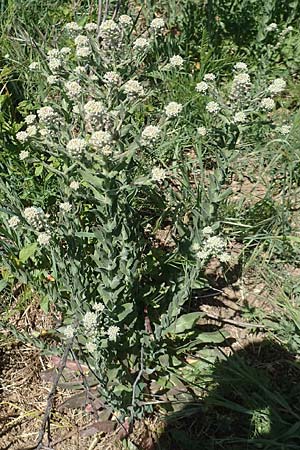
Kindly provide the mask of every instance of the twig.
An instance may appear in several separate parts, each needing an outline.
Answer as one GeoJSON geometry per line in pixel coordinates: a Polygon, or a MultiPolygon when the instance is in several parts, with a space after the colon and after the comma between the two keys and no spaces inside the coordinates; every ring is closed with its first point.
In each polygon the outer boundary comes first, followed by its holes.
{"type": "Polygon", "coordinates": [[[136,391],[136,387],[143,373],[144,369],[143,361],[144,351],[143,345],[142,343],[141,349],[141,353],[140,357],[141,361],[140,365],[140,369],[136,378],[133,384],[132,388],[132,392],[131,417],[130,425],[132,426],[133,424],[134,413],[134,409],[136,402],[136,397],[135,399],[136,391]]]}
{"type": "Polygon", "coordinates": [[[118,0],[115,8],[114,11],[112,18],[114,20],[116,17],[119,11],[122,1],[123,0],[118,0]]]}
{"type": "Polygon", "coordinates": [[[97,32],[99,35],[99,31],[102,19],[102,0],[98,0],[98,7],[97,24],[97,32]]]}
{"type": "Polygon", "coordinates": [[[229,319],[224,318],[208,313],[205,312],[205,316],[210,319],[230,324],[235,325],[242,328],[258,328],[265,329],[266,327],[265,325],[261,324],[252,324],[245,322],[229,319]]]}
{"type": "Polygon", "coordinates": [[[78,366],[79,371],[81,376],[82,376],[84,388],[86,393],[86,399],[91,401],[91,403],[93,410],[95,416],[98,421],[99,419],[99,415],[97,409],[94,404],[94,401],[96,397],[95,395],[91,393],[90,388],[90,386],[88,385],[86,376],[82,369],[81,363],[79,361],[75,353],[71,350],[71,354],[72,354],[78,366]]]}
{"type": "Polygon", "coordinates": [[[62,357],[58,371],[54,380],[52,388],[48,396],[47,400],[47,404],[42,423],[37,440],[36,445],[33,447],[37,450],[42,450],[43,446],[42,442],[45,434],[47,424],[49,420],[52,409],[54,399],[57,387],[63,371],[65,367],[68,355],[73,343],[73,338],[67,344],[64,351],[63,357],[62,357]]]}

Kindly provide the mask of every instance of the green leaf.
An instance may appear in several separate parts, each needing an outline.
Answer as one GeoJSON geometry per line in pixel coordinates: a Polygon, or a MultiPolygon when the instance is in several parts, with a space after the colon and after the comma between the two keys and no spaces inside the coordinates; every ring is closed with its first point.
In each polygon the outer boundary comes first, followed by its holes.
{"type": "Polygon", "coordinates": [[[185,332],[186,330],[190,330],[195,324],[197,320],[201,317],[203,317],[204,313],[202,312],[193,312],[195,313],[191,313],[185,314],[181,316],[175,321],[166,329],[164,330],[164,334],[169,333],[171,333],[176,334],[185,332]]]}
{"type": "Polygon", "coordinates": [[[122,305],[123,310],[122,312],[118,314],[118,318],[120,322],[121,321],[125,319],[133,310],[133,303],[127,303],[122,305]]]}
{"type": "Polygon", "coordinates": [[[35,176],[40,176],[42,174],[43,170],[43,165],[38,165],[37,167],[36,165],[35,172],[35,176]]]}
{"type": "Polygon", "coordinates": [[[48,296],[47,295],[43,297],[40,302],[40,306],[42,310],[46,313],[50,312],[49,311],[49,306],[50,300],[48,296]]]}
{"type": "Polygon", "coordinates": [[[24,263],[30,258],[33,256],[37,248],[37,243],[33,243],[23,247],[23,248],[19,253],[19,258],[20,262],[24,263]]]}

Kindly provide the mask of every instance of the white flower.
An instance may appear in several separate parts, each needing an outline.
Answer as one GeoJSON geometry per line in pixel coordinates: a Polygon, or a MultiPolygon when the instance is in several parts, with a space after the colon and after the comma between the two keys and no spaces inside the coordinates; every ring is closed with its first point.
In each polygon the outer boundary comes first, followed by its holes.
{"type": "Polygon", "coordinates": [[[159,167],[154,167],[152,170],[152,180],[155,181],[163,181],[166,177],[166,171],[163,169],[159,167]]]}
{"type": "Polygon", "coordinates": [[[101,25],[99,31],[99,35],[102,39],[107,40],[111,40],[112,42],[118,38],[120,33],[120,30],[118,24],[113,20],[105,20],[101,25]]]}
{"type": "Polygon", "coordinates": [[[57,72],[62,66],[62,60],[58,58],[50,58],[48,62],[49,67],[52,72],[57,72]]]}
{"type": "Polygon", "coordinates": [[[238,71],[246,72],[248,69],[248,67],[246,63],[241,62],[237,62],[234,66],[234,69],[238,71]]]}
{"type": "Polygon", "coordinates": [[[59,207],[61,211],[67,213],[71,211],[72,209],[72,205],[68,202],[63,202],[59,204],[59,207]]]}
{"type": "Polygon", "coordinates": [[[101,303],[96,303],[93,305],[93,309],[97,312],[103,312],[105,309],[105,305],[101,303]]]}
{"type": "Polygon", "coordinates": [[[270,24],[266,27],[266,31],[268,32],[271,32],[277,30],[278,26],[276,23],[272,23],[270,24]]]}
{"type": "Polygon", "coordinates": [[[175,68],[178,67],[182,67],[184,62],[183,58],[179,55],[174,55],[174,56],[170,58],[170,65],[175,68]]]}
{"type": "Polygon", "coordinates": [[[269,111],[275,108],[275,103],[273,99],[271,98],[264,98],[261,100],[260,107],[264,110],[269,111]]]}
{"type": "Polygon", "coordinates": [[[33,62],[28,66],[29,70],[34,71],[39,68],[39,63],[37,62],[33,62]]]}
{"type": "Polygon", "coordinates": [[[221,108],[219,104],[216,102],[212,101],[207,103],[206,108],[207,111],[212,114],[216,114],[220,112],[221,108]]]}
{"type": "Polygon", "coordinates": [[[74,69],[74,73],[77,75],[81,75],[86,73],[86,68],[84,66],[80,65],[78,66],[74,69]]]}
{"type": "Polygon", "coordinates": [[[47,246],[49,243],[51,239],[51,235],[49,233],[45,232],[42,232],[38,234],[37,241],[41,246],[47,246]]]}
{"type": "Polygon", "coordinates": [[[72,109],[72,111],[75,115],[79,115],[80,113],[80,109],[79,105],[74,105],[72,109]]]}
{"type": "Polygon", "coordinates": [[[288,135],[289,134],[291,130],[291,126],[287,125],[282,125],[281,127],[277,128],[277,131],[282,134],[284,135],[288,135]]]}
{"type": "Polygon", "coordinates": [[[105,113],[105,108],[102,102],[93,100],[89,100],[84,106],[84,111],[86,120],[91,122],[95,124],[99,122],[102,118],[104,113],[105,113]]]}
{"type": "Polygon", "coordinates": [[[84,315],[83,320],[83,324],[84,328],[88,331],[90,331],[96,328],[97,324],[97,314],[93,312],[88,312],[84,315]]]}
{"type": "Polygon", "coordinates": [[[69,186],[71,190],[72,189],[76,191],[80,188],[80,183],[76,181],[72,181],[69,186]]]}
{"type": "Polygon", "coordinates": [[[51,75],[47,77],[47,82],[51,85],[57,84],[59,80],[59,78],[58,77],[54,75],[51,75]]]}
{"type": "Polygon", "coordinates": [[[92,52],[90,48],[88,47],[77,47],[76,52],[76,56],[79,58],[86,58],[91,55],[92,52]]]}
{"type": "Polygon", "coordinates": [[[138,38],[134,41],[133,48],[135,50],[147,50],[145,49],[149,48],[150,44],[149,40],[145,38],[141,37],[139,38],[138,38]]]}
{"type": "Polygon", "coordinates": [[[120,329],[118,326],[113,325],[109,327],[107,331],[108,339],[111,341],[116,341],[116,339],[119,333],[120,329]]]}
{"type": "Polygon", "coordinates": [[[220,254],[219,253],[218,257],[221,262],[226,263],[230,262],[231,260],[231,255],[228,253],[225,252],[220,254]]]}
{"type": "Polygon", "coordinates": [[[37,127],[35,125],[31,125],[27,127],[26,131],[29,137],[32,137],[36,135],[37,133],[37,127]]]}
{"type": "Polygon", "coordinates": [[[30,114],[26,116],[25,119],[26,124],[29,125],[33,124],[35,122],[36,118],[35,114],[30,114]]]}
{"type": "Polygon", "coordinates": [[[12,216],[8,221],[8,226],[11,228],[16,228],[20,222],[20,219],[16,216],[12,216]]]}
{"type": "Polygon", "coordinates": [[[29,151],[24,150],[20,152],[19,157],[20,160],[24,160],[29,157],[29,151]]]}
{"type": "Polygon", "coordinates": [[[103,147],[107,145],[111,142],[112,138],[111,134],[109,132],[100,130],[93,133],[92,134],[89,143],[94,147],[103,147]]]}
{"type": "Polygon", "coordinates": [[[155,32],[158,33],[162,31],[165,27],[165,23],[163,19],[161,18],[154,18],[150,24],[150,29],[155,32]]]}
{"type": "Polygon", "coordinates": [[[85,47],[89,45],[89,39],[84,35],[78,35],[74,40],[75,45],[78,47],[85,47]]]}
{"type": "Polygon", "coordinates": [[[286,86],[286,82],[285,80],[281,78],[276,78],[268,88],[268,91],[272,94],[278,94],[284,90],[286,86]]]}
{"type": "Polygon", "coordinates": [[[120,84],[121,80],[121,79],[120,75],[117,72],[112,71],[105,73],[105,74],[103,78],[103,82],[106,84],[111,85],[116,85],[120,84]]]}
{"type": "Polygon", "coordinates": [[[124,92],[131,98],[132,97],[139,97],[144,95],[144,90],[142,85],[136,80],[128,80],[123,87],[124,92]]]}
{"type": "Polygon", "coordinates": [[[211,226],[207,226],[202,229],[202,233],[204,236],[208,236],[212,234],[213,234],[213,230],[211,226]]]}
{"type": "Polygon", "coordinates": [[[197,92],[202,93],[206,92],[209,88],[209,86],[205,81],[201,81],[203,82],[197,83],[196,88],[195,88],[197,92]]]}
{"type": "Polygon", "coordinates": [[[183,108],[182,104],[180,104],[176,102],[171,102],[165,106],[165,113],[168,118],[176,117],[182,110],[183,108]]]}
{"type": "Polygon", "coordinates": [[[245,123],[247,119],[247,117],[245,113],[241,111],[236,113],[235,114],[233,118],[233,122],[236,123],[245,123]]]}
{"type": "Polygon", "coordinates": [[[52,107],[50,106],[46,106],[41,108],[37,111],[38,116],[40,121],[49,124],[54,123],[57,121],[58,117],[56,113],[52,107]]]}
{"type": "Polygon", "coordinates": [[[73,156],[80,156],[86,148],[86,144],[87,145],[85,140],[80,138],[74,138],[69,141],[66,147],[69,154],[73,156]]]}
{"type": "Polygon", "coordinates": [[[25,219],[26,219],[29,224],[38,229],[42,227],[44,219],[44,213],[42,209],[41,208],[33,207],[27,207],[26,209],[25,207],[23,214],[25,219]]]}
{"type": "Polygon", "coordinates": [[[71,48],[69,47],[63,47],[62,49],[61,47],[60,54],[60,55],[65,56],[69,55],[71,52],[71,48]]]}
{"type": "Polygon", "coordinates": [[[72,339],[74,337],[75,331],[74,327],[71,325],[69,325],[64,328],[63,333],[67,339],[72,339]]]}
{"type": "Polygon", "coordinates": [[[146,127],[145,128],[142,133],[142,137],[141,141],[142,145],[152,144],[153,143],[158,139],[161,132],[160,128],[158,126],[154,126],[150,125],[146,127]]]}
{"type": "Polygon", "coordinates": [[[87,342],[86,344],[86,348],[89,353],[95,353],[97,349],[97,345],[93,342],[87,342]]]}
{"type": "Polygon", "coordinates": [[[247,94],[251,87],[251,82],[250,75],[245,72],[241,72],[234,76],[232,84],[231,91],[230,95],[233,100],[239,99],[247,94]]]}
{"type": "Polygon", "coordinates": [[[212,73],[208,73],[204,75],[203,80],[207,82],[211,82],[215,80],[216,78],[216,76],[212,73]]]}
{"type": "Polygon", "coordinates": [[[93,32],[97,30],[97,24],[93,22],[89,22],[91,23],[87,23],[84,28],[85,28],[85,30],[89,32],[93,32]]]}
{"type": "Polygon", "coordinates": [[[75,81],[69,81],[65,83],[65,86],[67,91],[67,95],[72,98],[76,98],[81,93],[82,89],[79,83],[75,81]]]}
{"type": "Polygon", "coordinates": [[[119,18],[119,24],[123,26],[131,26],[133,23],[133,21],[131,17],[127,15],[121,15],[119,18]]]}
{"type": "Polygon", "coordinates": [[[66,24],[64,28],[69,34],[73,36],[80,32],[82,29],[81,25],[80,27],[76,22],[70,22],[66,24]]]}
{"type": "Polygon", "coordinates": [[[48,59],[55,58],[59,58],[60,54],[60,51],[57,49],[52,49],[48,51],[47,56],[48,59]]]}
{"type": "Polygon", "coordinates": [[[206,136],[207,134],[207,129],[204,127],[202,126],[197,128],[197,133],[201,136],[206,136]]]}
{"type": "Polygon", "coordinates": [[[16,134],[16,138],[22,143],[26,142],[27,138],[28,140],[28,135],[26,131],[21,131],[17,133],[16,134]]]}

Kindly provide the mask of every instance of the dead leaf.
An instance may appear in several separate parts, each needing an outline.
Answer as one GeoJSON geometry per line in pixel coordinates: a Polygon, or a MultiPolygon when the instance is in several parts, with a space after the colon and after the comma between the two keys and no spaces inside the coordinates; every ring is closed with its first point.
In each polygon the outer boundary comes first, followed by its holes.
{"type": "Polygon", "coordinates": [[[110,433],[114,431],[116,424],[115,422],[111,421],[97,421],[80,430],[79,433],[80,436],[85,437],[91,436],[98,433],[102,432],[103,433],[110,433]]]}

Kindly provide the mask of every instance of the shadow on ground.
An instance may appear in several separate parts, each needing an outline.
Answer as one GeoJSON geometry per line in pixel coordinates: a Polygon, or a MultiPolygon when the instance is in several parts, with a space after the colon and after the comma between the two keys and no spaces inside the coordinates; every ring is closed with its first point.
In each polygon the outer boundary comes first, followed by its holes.
{"type": "Polygon", "coordinates": [[[209,392],[205,400],[198,404],[189,405],[169,418],[168,425],[157,446],[158,450],[245,450],[249,449],[288,450],[300,450],[300,366],[296,356],[289,353],[279,344],[267,340],[248,346],[217,364],[212,375],[213,387],[209,392]]]}

